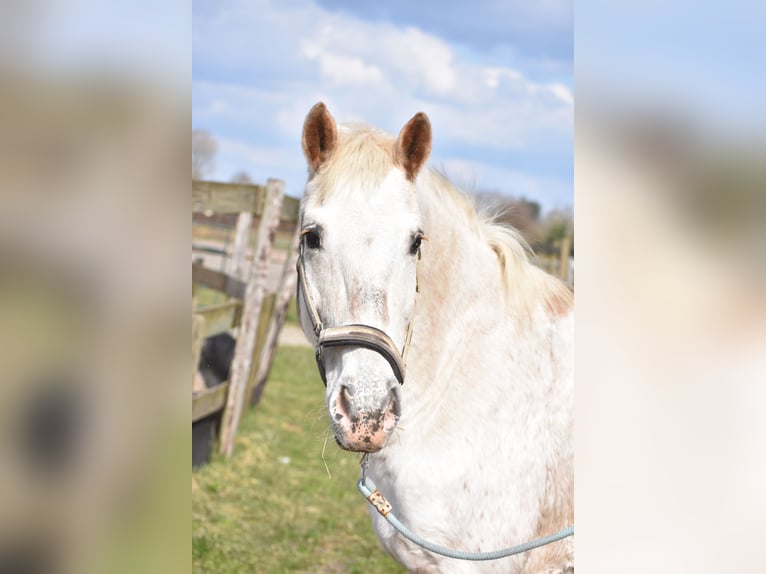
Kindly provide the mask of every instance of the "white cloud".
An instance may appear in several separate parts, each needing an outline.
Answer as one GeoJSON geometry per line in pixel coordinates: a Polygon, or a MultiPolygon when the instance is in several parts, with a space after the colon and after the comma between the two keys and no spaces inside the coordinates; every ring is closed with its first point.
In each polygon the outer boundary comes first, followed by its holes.
{"type": "Polygon", "coordinates": [[[559,98],[560,100],[569,104],[573,104],[574,102],[573,94],[569,88],[561,84],[552,84],[547,87],[553,95],[559,98]]]}
{"type": "Polygon", "coordinates": [[[538,154],[552,153],[561,162],[561,151],[571,147],[573,124],[573,97],[570,89],[562,83],[534,83],[519,70],[496,64],[491,66],[466,59],[443,39],[415,27],[398,27],[387,22],[371,21],[322,9],[311,0],[295,0],[285,3],[268,0],[222,2],[213,15],[194,15],[194,43],[195,71],[193,116],[196,126],[225,131],[230,139],[250,140],[251,146],[290,145],[290,156],[302,162],[299,151],[300,131],[306,112],[318,99],[326,102],[338,121],[366,121],[395,134],[416,111],[428,112],[434,126],[435,148],[455,150],[463,146],[492,150],[530,150],[538,154]],[[206,78],[226,78],[226,83],[206,78]],[[205,69],[216,71],[206,77],[205,69]]]}
{"type": "Polygon", "coordinates": [[[444,40],[484,52],[497,49],[514,53],[514,61],[531,65],[539,70],[539,65],[547,66],[552,63],[557,68],[571,70],[573,43],[573,0],[475,0],[469,3],[462,0],[440,0],[436,10],[433,2],[413,2],[409,0],[387,0],[383,2],[349,2],[345,0],[316,0],[320,5],[349,12],[367,20],[389,20],[401,27],[413,26],[433,31],[444,40]]]}
{"type": "Polygon", "coordinates": [[[454,54],[448,45],[441,40],[414,28],[408,28],[404,31],[390,30],[388,34],[380,39],[375,49],[379,51],[381,58],[388,62],[394,70],[402,72],[407,80],[421,83],[430,93],[438,95],[447,95],[454,92],[458,87],[459,79],[457,73],[454,54]]]}
{"type": "Polygon", "coordinates": [[[383,72],[376,66],[367,65],[360,57],[349,57],[326,52],[318,55],[322,76],[327,79],[333,84],[339,86],[354,84],[367,85],[373,86],[382,84],[384,80],[383,72]]]}
{"type": "Polygon", "coordinates": [[[358,68],[362,65],[360,83],[364,82],[364,76],[369,76],[368,70],[373,69],[378,72],[370,78],[375,84],[380,78],[380,70],[387,70],[389,76],[414,88],[421,88],[432,94],[447,94],[456,87],[457,78],[453,52],[445,42],[416,28],[400,29],[385,23],[366,22],[352,17],[335,15],[327,13],[324,18],[326,23],[313,26],[301,31],[300,35],[304,38],[301,43],[302,52],[309,60],[318,61],[323,67],[328,59],[351,62],[358,68]]]}

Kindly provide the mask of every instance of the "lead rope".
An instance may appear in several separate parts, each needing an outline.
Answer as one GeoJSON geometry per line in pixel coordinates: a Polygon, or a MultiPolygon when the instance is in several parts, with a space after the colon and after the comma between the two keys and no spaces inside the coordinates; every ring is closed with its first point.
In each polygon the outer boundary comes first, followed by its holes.
{"type": "Polygon", "coordinates": [[[387,521],[397,532],[414,543],[431,552],[455,559],[471,561],[484,561],[495,560],[519,554],[554,542],[570,536],[574,535],[574,525],[549,535],[518,545],[496,551],[476,553],[455,550],[434,544],[411,531],[394,515],[392,506],[377,489],[373,481],[366,476],[367,458],[366,453],[362,459],[362,477],[357,484],[358,489],[368,501],[387,521]]]}

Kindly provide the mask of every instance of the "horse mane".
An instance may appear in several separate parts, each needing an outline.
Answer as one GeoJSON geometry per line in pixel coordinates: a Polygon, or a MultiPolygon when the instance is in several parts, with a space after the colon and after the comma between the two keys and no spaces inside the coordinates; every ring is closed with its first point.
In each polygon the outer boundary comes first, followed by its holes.
{"type": "Polygon", "coordinates": [[[502,207],[489,207],[479,208],[474,200],[454,185],[443,171],[431,169],[431,175],[436,185],[430,186],[439,193],[441,201],[449,201],[454,207],[454,211],[463,214],[464,221],[470,229],[485,241],[496,254],[501,271],[506,296],[519,308],[530,314],[536,301],[541,300],[545,308],[550,314],[558,316],[566,314],[574,304],[573,292],[565,283],[547,273],[532,263],[531,259],[533,251],[519,230],[498,221],[504,211],[502,207]]]}
{"type": "MultiPolygon", "coordinates": [[[[471,198],[455,186],[442,171],[427,168],[431,181],[428,187],[438,194],[441,201],[450,203],[469,229],[483,239],[497,255],[506,295],[520,308],[531,314],[536,302],[541,301],[549,314],[557,316],[564,315],[573,307],[573,293],[567,285],[534,265],[531,260],[532,250],[519,231],[498,221],[503,210],[489,208],[479,209],[471,198]]],[[[323,183],[314,190],[321,205],[331,193],[344,188],[340,180],[347,173],[364,173],[374,186],[383,181],[396,163],[394,138],[381,130],[367,125],[351,123],[339,125],[337,147],[321,170],[323,183]]]]}

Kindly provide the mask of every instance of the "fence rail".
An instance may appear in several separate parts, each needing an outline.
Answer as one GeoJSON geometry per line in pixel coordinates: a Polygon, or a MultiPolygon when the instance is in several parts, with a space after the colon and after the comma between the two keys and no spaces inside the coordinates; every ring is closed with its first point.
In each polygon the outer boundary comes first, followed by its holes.
{"type": "MultiPolygon", "coordinates": [[[[193,370],[192,423],[219,412],[221,418],[219,448],[227,456],[231,454],[238,425],[244,410],[251,402],[257,387],[259,392],[272,361],[277,336],[284,320],[289,294],[294,290],[297,253],[299,200],[283,196],[284,183],[278,180],[269,180],[266,185],[236,184],[194,180],[192,184],[192,213],[238,213],[235,246],[227,272],[213,270],[196,260],[192,265],[192,298],[200,286],[219,292],[228,299],[222,303],[203,307],[193,304],[192,327],[192,366],[193,370]],[[195,389],[194,383],[201,350],[206,336],[238,330],[229,381],[210,388],[195,389]],[[277,229],[290,232],[291,238],[276,290],[267,290],[267,277],[277,229]],[[258,220],[257,239],[249,268],[244,264],[253,220],[258,220]]],[[[226,256],[226,249],[217,249],[216,255],[226,256]]],[[[216,250],[208,246],[205,250],[216,250]]]]}

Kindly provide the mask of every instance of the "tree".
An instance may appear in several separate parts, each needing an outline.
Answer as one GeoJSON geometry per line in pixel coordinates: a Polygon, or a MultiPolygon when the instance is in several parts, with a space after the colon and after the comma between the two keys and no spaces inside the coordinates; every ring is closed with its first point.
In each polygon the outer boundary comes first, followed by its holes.
{"type": "Polygon", "coordinates": [[[217,140],[206,130],[198,129],[192,131],[192,179],[201,179],[211,174],[214,169],[215,163],[215,158],[218,148],[217,140]]]}
{"type": "Polygon", "coordinates": [[[231,178],[231,183],[248,184],[252,184],[253,180],[249,174],[245,170],[240,170],[234,174],[231,178]]]}
{"type": "MultiPolygon", "coordinates": [[[[542,231],[541,244],[542,250],[548,253],[554,253],[560,248],[561,244],[565,237],[572,235],[573,231],[573,213],[571,208],[553,210],[548,213],[542,223],[542,231]]],[[[573,244],[572,244],[570,251],[573,251],[573,244]]]]}
{"type": "Polygon", "coordinates": [[[532,244],[536,243],[539,233],[541,208],[539,203],[522,197],[518,198],[495,191],[476,191],[474,195],[476,204],[480,208],[496,214],[494,218],[496,222],[511,226],[517,230],[532,244]]]}

